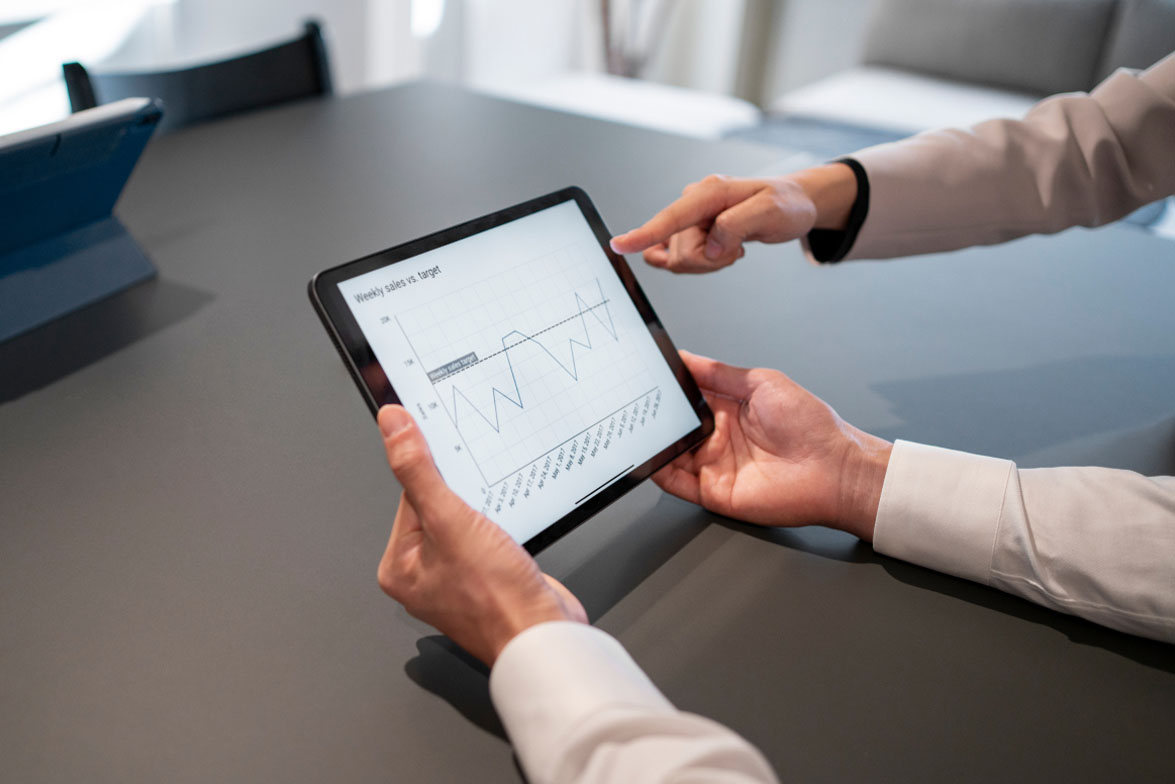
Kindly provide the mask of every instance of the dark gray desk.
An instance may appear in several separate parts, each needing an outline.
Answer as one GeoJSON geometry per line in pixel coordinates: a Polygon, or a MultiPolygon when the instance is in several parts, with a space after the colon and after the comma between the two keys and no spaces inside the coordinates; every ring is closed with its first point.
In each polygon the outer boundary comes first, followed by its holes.
{"type": "MultiPolygon", "coordinates": [[[[708,171],[756,172],[776,155],[766,149],[703,143],[517,106],[435,86],[411,86],[347,99],[300,105],[178,133],[152,143],[119,211],[160,267],[161,279],[0,348],[0,773],[2,781],[516,781],[518,776],[488,700],[484,675],[379,593],[374,576],[398,496],[374,427],[304,296],[312,272],[571,182],[586,187],[614,229],[629,228],[708,171]]],[[[850,538],[820,529],[778,533],[736,526],[662,495],[649,484],[544,554],[542,565],[578,591],[598,625],[618,636],[673,701],[745,733],[789,780],[1169,780],[1175,724],[1174,649],[1100,629],[986,589],[876,556],[850,538]]],[[[865,429],[1035,462],[1100,461],[1170,468],[1175,377],[1175,246],[1116,227],[938,258],[824,269],[803,264],[795,247],[754,248],[735,268],[707,278],[677,278],[643,267],[637,273],[679,344],[729,360],[784,368],[865,429]]]]}

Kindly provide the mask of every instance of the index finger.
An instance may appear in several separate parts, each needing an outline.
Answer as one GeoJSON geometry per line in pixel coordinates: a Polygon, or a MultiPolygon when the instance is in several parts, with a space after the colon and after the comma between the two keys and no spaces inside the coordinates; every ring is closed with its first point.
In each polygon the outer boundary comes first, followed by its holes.
{"type": "Polygon", "coordinates": [[[611,248],[618,253],[634,253],[666,241],[675,234],[685,229],[711,219],[727,208],[745,199],[755,191],[758,186],[746,180],[732,180],[715,177],[701,181],[698,188],[689,189],[687,193],[663,209],[642,226],[615,237],[611,241],[611,248]]]}

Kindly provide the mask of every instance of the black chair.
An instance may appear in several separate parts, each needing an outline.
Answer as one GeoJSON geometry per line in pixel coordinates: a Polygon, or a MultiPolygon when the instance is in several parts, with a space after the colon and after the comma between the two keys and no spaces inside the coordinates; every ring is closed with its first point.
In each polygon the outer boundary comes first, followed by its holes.
{"type": "Polygon", "coordinates": [[[320,25],[314,21],[306,21],[303,34],[295,40],[239,57],[179,70],[155,72],[90,73],[77,62],[63,64],[72,113],[129,97],[161,98],[165,112],[159,130],[165,132],[195,123],[310,96],[331,95],[332,89],[328,59],[320,25]]]}

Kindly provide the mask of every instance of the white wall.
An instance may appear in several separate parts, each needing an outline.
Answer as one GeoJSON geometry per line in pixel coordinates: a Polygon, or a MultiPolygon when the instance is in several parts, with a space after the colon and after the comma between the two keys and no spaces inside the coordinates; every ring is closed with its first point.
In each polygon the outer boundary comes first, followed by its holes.
{"type": "Polygon", "coordinates": [[[598,67],[602,60],[598,52],[598,23],[593,13],[594,0],[513,0],[505,4],[500,0],[464,0],[463,36],[464,56],[462,80],[475,85],[489,85],[512,80],[540,79],[562,71],[598,67]]]}
{"type": "Polygon", "coordinates": [[[869,13],[870,0],[776,0],[782,7],[776,10],[767,60],[764,64],[762,103],[768,103],[780,94],[856,64],[860,54],[869,13]]]}
{"type": "Polygon", "coordinates": [[[737,79],[745,0],[678,0],[669,19],[665,39],[644,76],[655,81],[712,92],[734,94],[737,79]]]}

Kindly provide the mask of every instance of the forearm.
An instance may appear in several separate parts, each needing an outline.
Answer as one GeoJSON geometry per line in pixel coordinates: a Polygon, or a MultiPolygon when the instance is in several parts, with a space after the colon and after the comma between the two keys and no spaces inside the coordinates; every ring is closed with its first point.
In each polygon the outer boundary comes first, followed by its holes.
{"type": "Polygon", "coordinates": [[[876,522],[874,545],[879,552],[1005,590],[1045,606],[1133,634],[1175,642],[1175,477],[1148,478],[1131,472],[1099,468],[1063,468],[1020,470],[1011,462],[898,441],[889,465],[876,522]]]}

